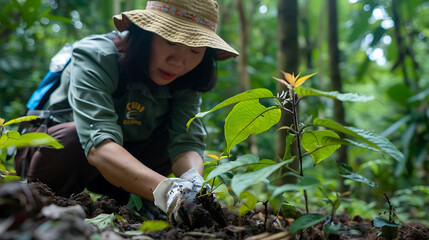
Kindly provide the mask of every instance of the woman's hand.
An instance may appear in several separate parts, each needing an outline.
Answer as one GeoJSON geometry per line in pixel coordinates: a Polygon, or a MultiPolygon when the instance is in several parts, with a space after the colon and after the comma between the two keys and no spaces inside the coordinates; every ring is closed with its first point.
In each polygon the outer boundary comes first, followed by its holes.
{"type": "Polygon", "coordinates": [[[165,212],[170,223],[175,226],[182,226],[193,229],[193,228],[206,226],[209,227],[214,224],[207,209],[203,206],[202,202],[198,199],[199,193],[195,188],[194,184],[186,180],[179,178],[168,178],[161,182],[155,190],[154,193],[155,205],[165,212]]]}

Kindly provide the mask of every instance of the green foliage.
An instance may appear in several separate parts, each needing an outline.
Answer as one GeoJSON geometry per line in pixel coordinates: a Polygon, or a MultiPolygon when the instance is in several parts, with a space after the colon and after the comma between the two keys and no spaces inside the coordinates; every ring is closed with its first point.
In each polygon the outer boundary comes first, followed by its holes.
{"type": "Polygon", "coordinates": [[[224,163],[219,165],[212,171],[209,174],[206,178],[206,182],[214,178],[215,177],[230,171],[237,168],[245,167],[249,165],[255,164],[259,162],[259,158],[257,156],[248,154],[250,155],[245,155],[241,156],[234,161],[224,163]]]}
{"type": "MultiPolygon", "coordinates": [[[[373,132],[352,127],[346,127],[332,120],[326,119],[320,119],[316,118],[313,122],[313,125],[326,127],[346,134],[350,136],[358,139],[376,149],[380,150],[388,155],[397,161],[401,163],[403,162],[404,158],[403,154],[387,139],[373,132]]],[[[355,144],[350,140],[349,142],[359,147],[363,145],[355,144]]],[[[365,147],[368,149],[373,150],[373,149],[365,147]]]]}
{"type": "Polygon", "coordinates": [[[3,183],[12,181],[17,180],[21,179],[20,178],[20,177],[15,175],[17,174],[13,171],[9,171],[1,161],[0,164],[0,186],[3,183]]]}
{"type": "Polygon", "coordinates": [[[335,152],[341,145],[339,143],[340,137],[334,132],[327,130],[317,131],[307,131],[302,134],[301,142],[304,149],[311,154],[313,160],[315,165],[327,158],[335,152]]]}
{"type": "Polygon", "coordinates": [[[13,148],[28,147],[39,146],[44,145],[53,147],[59,149],[64,147],[53,138],[47,134],[38,132],[21,134],[16,131],[5,130],[5,126],[9,126],[11,125],[34,120],[39,118],[35,116],[25,116],[27,117],[22,117],[5,122],[5,120],[0,117],[0,152],[1,156],[0,161],[0,184],[11,181],[20,179],[20,177],[16,176],[16,172],[13,170],[8,170],[5,165],[4,150],[8,148],[15,147],[13,148]]]}
{"type": "Polygon", "coordinates": [[[307,214],[300,217],[293,222],[292,223],[290,228],[290,232],[293,234],[294,234],[298,231],[313,226],[322,221],[326,218],[326,216],[319,214],[307,214]]]}
{"type": "Polygon", "coordinates": [[[363,183],[369,186],[374,188],[378,188],[378,185],[372,181],[363,176],[356,173],[352,172],[352,168],[348,165],[343,163],[339,163],[338,166],[340,170],[340,176],[341,176],[348,179],[354,180],[354,181],[363,183]]]}
{"type": "Polygon", "coordinates": [[[1,131],[0,142],[0,149],[5,149],[11,147],[17,147],[36,146],[45,145],[53,147],[57,149],[63,148],[63,146],[53,138],[47,134],[38,132],[26,133],[22,135],[16,131],[4,131],[3,128],[5,126],[22,122],[27,121],[31,121],[36,119],[39,117],[31,116],[26,116],[28,117],[23,117],[12,120],[7,122],[3,124],[4,120],[0,118],[0,127],[1,131]]]}
{"type": "Polygon", "coordinates": [[[116,221],[121,221],[126,222],[126,220],[120,216],[113,213],[111,214],[101,214],[93,218],[89,219],[85,219],[85,222],[93,224],[95,226],[101,230],[111,227],[114,231],[119,231],[118,227],[113,223],[116,221]]]}
{"type": "Polygon", "coordinates": [[[322,91],[314,89],[299,87],[300,88],[296,88],[296,93],[302,98],[310,96],[317,96],[326,97],[334,99],[341,101],[358,102],[365,102],[374,100],[374,96],[364,96],[354,93],[338,93],[337,91],[327,92],[322,91]]]}
{"type": "MultiPolygon", "coordinates": [[[[314,165],[318,164],[329,157],[342,145],[349,144],[366,149],[384,153],[399,162],[403,161],[403,157],[396,147],[385,138],[372,132],[342,125],[332,120],[317,118],[305,125],[298,121],[297,105],[302,98],[294,91],[296,87],[304,83],[311,75],[300,77],[292,74],[284,73],[285,80],[274,78],[279,82],[287,86],[288,91],[280,93],[275,97],[265,89],[256,89],[241,93],[225,100],[207,112],[199,113],[187,123],[188,128],[194,119],[203,117],[221,108],[234,104],[235,105],[226,118],[224,128],[227,145],[226,154],[230,155],[232,147],[247,139],[250,134],[258,134],[268,130],[280,120],[281,110],[288,112],[293,120],[293,125],[279,128],[289,132],[286,143],[285,157],[279,162],[273,161],[269,162],[265,161],[263,167],[251,168],[260,161],[253,155],[246,155],[234,161],[221,164],[217,161],[207,176],[206,181],[227,174],[232,176],[230,183],[231,188],[234,194],[239,197],[242,204],[239,210],[241,216],[252,210],[257,202],[255,195],[245,190],[260,183],[264,183],[268,192],[267,199],[275,209],[279,209],[284,201],[283,194],[288,191],[303,191],[307,214],[298,218],[291,227],[292,233],[311,226],[323,220],[326,216],[309,214],[307,190],[321,185],[321,181],[314,177],[303,174],[303,156],[301,152],[301,146],[313,160],[314,165]],[[301,179],[298,184],[284,184],[277,187],[274,183],[283,177],[291,174],[297,176],[301,179]],[[361,142],[346,139],[342,139],[335,132],[328,130],[312,130],[310,128],[320,126],[344,133],[361,142]],[[270,107],[266,107],[259,103],[262,98],[274,98],[276,105],[270,107]],[[288,167],[289,162],[299,159],[300,167],[299,173],[288,167]],[[286,159],[294,152],[290,150],[294,141],[298,143],[297,156],[286,159]],[[292,105],[290,109],[285,107],[288,104],[292,105]],[[281,176],[282,172],[287,173],[281,176]],[[267,114],[272,111],[272,115],[267,114]]],[[[315,96],[333,98],[337,100],[360,102],[365,102],[374,98],[352,94],[340,94],[336,92],[325,92],[314,90],[299,90],[303,97],[315,96]]],[[[363,176],[352,171],[352,167],[345,164],[339,164],[339,176],[362,183],[374,188],[378,187],[374,182],[363,176]]],[[[332,206],[332,217],[340,205],[340,201],[349,193],[340,194],[336,193],[336,198],[333,200],[321,189],[327,200],[332,206]]]]}
{"type": "Polygon", "coordinates": [[[255,90],[250,90],[236,95],[230,98],[229,98],[218,104],[210,110],[208,111],[199,113],[194,117],[189,120],[187,124],[187,129],[195,118],[200,118],[204,117],[208,114],[225,107],[231,105],[241,102],[247,101],[250,100],[266,98],[272,98],[274,97],[272,93],[272,92],[267,89],[253,89],[255,90]]]}
{"type": "Polygon", "coordinates": [[[243,192],[240,194],[240,198],[242,202],[242,204],[239,209],[239,216],[243,216],[255,208],[257,202],[258,202],[254,195],[248,192],[243,192]]]}
{"type": "Polygon", "coordinates": [[[271,186],[270,188],[271,192],[272,190],[271,199],[276,197],[284,193],[289,191],[308,190],[313,189],[313,188],[321,185],[322,184],[319,179],[316,178],[310,175],[306,175],[301,178],[297,184],[284,184],[280,186],[271,186]]]}
{"type": "Polygon", "coordinates": [[[146,233],[154,232],[159,230],[163,230],[169,228],[171,228],[170,224],[164,221],[157,220],[155,221],[146,221],[139,227],[138,231],[143,231],[141,232],[148,234],[146,233]]]}
{"type": "Polygon", "coordinates": [[[373,226],[381,229],[380,235],[389,240],[397,239],[398,235],[398,225],[385,220],[385,219],[378,217],[376,217],[372,222],[373,226]]]}
{"type": "Polygon", "coordinates": [[[241,142],[245,140],[252,134],[258,134],[266,131],[274,125],[280,120],[281,114],[281,109],[275,106],[267,108],[260,104],[258,100],[250,100],[246,101],[243,101],[236,104],[228,116],[225,121],[225,136],[227,147],[226,154],[230,156],[231,149],[236,145],[241,142]]]}
{"type": "Polygon", "coordinates": [[[240,196],[242,192],[246,190],[248,188],[268,178],[273,173],[283,166],[289,162],[285,161],[283,162],[277,163],[267,167],[262,168],[256,171],[243,173],[235,174],[231,182],[231,187],[237,196],[240,196]]]}

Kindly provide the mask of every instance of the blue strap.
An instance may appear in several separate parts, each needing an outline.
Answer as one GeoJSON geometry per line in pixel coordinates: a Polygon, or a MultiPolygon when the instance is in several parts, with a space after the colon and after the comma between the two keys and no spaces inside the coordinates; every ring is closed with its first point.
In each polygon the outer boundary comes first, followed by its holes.
{"type": "Polygon", "coordinates": [[[27,108],[31,110],[34,110],[41,102],[46,93],[60,80],[62,72],[53,72],[49,71],[45,76],[41,82],[36,90],[35,90],[27,104],[27,108]]]}

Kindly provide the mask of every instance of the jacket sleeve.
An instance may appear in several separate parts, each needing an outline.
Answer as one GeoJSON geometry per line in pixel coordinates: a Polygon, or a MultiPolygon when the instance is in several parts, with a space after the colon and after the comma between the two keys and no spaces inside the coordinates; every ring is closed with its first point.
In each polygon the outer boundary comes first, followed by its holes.
{"type": "Polygon", "coordinates": [[[200,111],[201,99],[201,95],[199,92],[191,90],[186,90],[173,94],[171,106],[171,110],[169,128],[170,141],[169,144],[169,156],[172,161],[178,154],[189,151],[193,151],[197,152],[201,155],[204,151],[206,146],[204,140],[206,132],[200,119],[195,119],[190,126],[189,131],[187,131],[186,126],[187,122],[200,111]]]}
{"type": "Polygon", "coordinates": [[[122,145],[123,141],[122,131],[120,127],[117,123],[117,116],[111,96],[117,86],[119,77],[118,73],[117,52],[116,48],[110,40],[102,37],[97,38],[85,39],[77,43],[73,51],[72,58],[70,65],[70,85],[68,93],[69,103],[73,110],[73,116],[80,141],[86,155],[87,155],[92,146],[96,147],[104,140],[109,138],[122,145]]]}

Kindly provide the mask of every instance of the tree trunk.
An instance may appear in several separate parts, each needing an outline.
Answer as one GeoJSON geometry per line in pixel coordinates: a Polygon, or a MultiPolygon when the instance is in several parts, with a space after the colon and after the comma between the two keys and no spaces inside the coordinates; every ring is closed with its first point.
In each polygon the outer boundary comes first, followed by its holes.
{"type": "Polygon", "coordinates": [[[411,83],[408,76],[407,67],[405,61],[406,55],[407,57],[408,50],[404,43],[404,39],[401,34],[400,28],[402,23],[401,20],[398,9],[399,1],[400,0],[393,0],[392,3],[392,16],[394,23],[395,36],[397,44],[398,52],[398,58],[394,65],[393,64],[392,70],[395,70],[399,65],[402,69],[402,71],[404,82],[404,84],[412,89],[411,83]]]}
{"type": "MultiPolygon", "coordinates": [[[[240,91],[246,91],[250,89],[250,78],[248,72],[247,73],[248,58],[246,50],[248,45],[249,34],[248,23],[245,11],[243,0],[237,0],[237,7],[239,15],[240,33],[240,41],[239,48],[240,56],[238,59],[238,67],[239,85],[240,91]]],[[[256,135],[250,135],[247,141],[251,153],[256,154],[258,153],[256,142],[256,135]]]]}
{"type": "Polygon", "coordinates": [[[119,0],[114,0],[113,5],[113,14],[117,14],[121,13],[121,1],[119,0]]]}
{"type": "MultiPolygon", "coordinates": [[[[298,54],[298,4],[297,0],[278,0],[278,34],[277,32],[278,39],[278,50],[277,54],[279,74],[280,78],[284,78],[280,71],[283,71],[297,74],[299,63],[298,54]]],[[[285,142],[287,131],[282,130],[278,131],[276,145],[276,157],[283,158],[285,150],[285,142]]],[[[291,116],[288,112],[282,111],[282,116],[278,126],[291,126],[293,121],[291,116]]],[[[277,93],[286,90],[285,86],[278,83],[277,86],[277,93]]],[[[297,170],[299,166],[299,161],[295,161],[289,166],[297,170]]],[[[288,182],[297,182],[295,177],[286,180],[288,182]]],[[[292,149],[296,149],[296,146],[292,146],[292,149]]],[[[291,151],[294,156],[296,152],[291,151]]]]}
{"type": "Polygon", "coordinates": [[[303,49],[306,63],[306,68],[308,69],[312,69],[314,68],[313,57],[312,58],[313,54],[314,45],[315,45],[310,36],[310,22],[309,18],[308,13],[310,9],[309,8],[311,7],[308,0],[304,1],[305,10],[303,12],[302,10],[302,15],[301,19],[303,32],[304,34],[305,48],[303,49]]]}
{"type": "MultiPolygon", "coordinates": [[[[337,18],[337,4],[336,0],[328,0],[328,26],[329,31],[328,35],[329,53],[329,62],[330,76],[332,88],[333,92],[334,91],[342,92],[342,87],[341,76],[339,66],[340,61],[339,57],[338,38],[338,32],[337,27],[338,23],[337,18]]],[[[341,101],[334,100],[334,120],[339,123],[345,125],[345,110],[343,105],[341,101]]],[[[338,158],[337,162],[342,163],[347,163],[348,154],[347,153],[347,146],[343,145],[337,152],[338,154],[338,158]]],[[[340,191],[345,191],[343,181],[339,181],[341,182],[340,191]]],[[[342,138],[346,136],[341,133],[338,134],[342,138]]]]}

